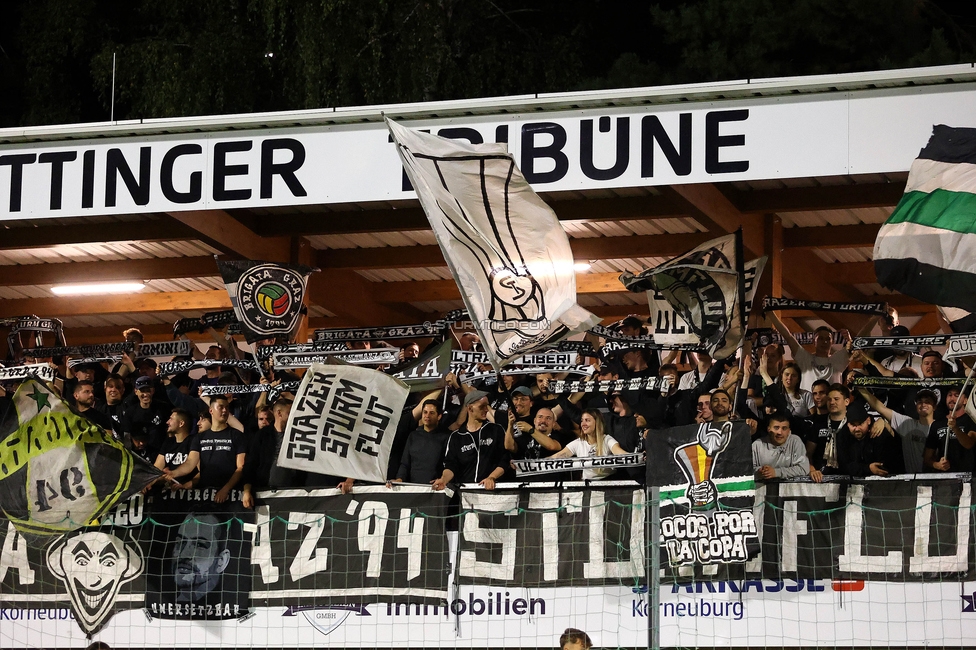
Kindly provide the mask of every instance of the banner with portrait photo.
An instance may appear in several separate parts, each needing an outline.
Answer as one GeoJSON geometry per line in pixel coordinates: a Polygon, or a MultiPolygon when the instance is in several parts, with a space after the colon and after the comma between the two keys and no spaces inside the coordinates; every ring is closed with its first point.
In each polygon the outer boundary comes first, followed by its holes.
{"type": "Polygon", "coordinates": [[[195,494],[193,499],[171,501],[166,513],[155,510],[151,521],[141,527],[142,543],[147,550],[146,613],[155,618],[191,620],[240,618],[248,613],[251,586],[250,551],[250,535],[245,536],[245,523],[253,520],[253,514],[240,509],[239,494],[233,494],[226,504],[217,504],[213,500],[216,489],[177,491],[195,494]]]}

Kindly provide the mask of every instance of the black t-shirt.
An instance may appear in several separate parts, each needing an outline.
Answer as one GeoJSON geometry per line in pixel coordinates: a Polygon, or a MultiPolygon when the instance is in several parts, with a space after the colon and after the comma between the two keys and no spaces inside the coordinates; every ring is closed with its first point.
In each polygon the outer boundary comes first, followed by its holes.
{"type": "MultiPolygon", "coordinates": [[[[187,459],[192,446],[193,436],[188,435],[182,442],[178,442],[175,436],[170,436],[165,439],[160,447],[159,454],[164,457],[165,466],[167,469],[174,470],[181,466],[187,459]]],[[[181,478],[181,482],[185,482],[191,479],[195,475],[196,469],[193,472],[181,478]]]]}
{"type": "Polygon", "coordinates": [[[123,409],[122,418],[122,427],[125,432],[131,435],[143,434],[150,442],[150,446],[154,446],[158,449],[166,435],[166,423],[172,410],[165,405],[155,401],[151,402],[148,409],[143,409],[137,401],[134,405],[127,406],[123,409]]]}
{"type": "Polygon", "coordinates": [[[396,477],[408,482],[426,484],[441,476],[443,467],[443,459],[449,433],[444,430],[436,429],[430,433],[421,425],[409,434],[396,477]]]}
{"type": "Polygon", "coordinates": [[[123,402],[121,401],[113,405],[110,405],[104,402],[96,402],[95,409],[111,418],[113,422],[113,428],[120,436],[125,432],[122,423],[124,409],[123,402]]]}
{"type": "MultiPolygon", "coordinates": [[[[974,448],[966,449],[959,442],[953,431],[949,428],[947,419],[937,419],[930,428],[925,445],[926,449],[935,449],[935,461],[945,456],[949,463],[949,472],[972,472],[976,463],[974,459],[974,448]],[[946,445],[946,437],[948,437],[948,449],[946,445]]],[[[957,426],[965,433],[976,430],[976,426],[968,416],[964,415],[957,419],[957,426]]]]}
{"type": "Polygon", "coordinates": [[[811,457],[811,464],[817,469],[822,469],[825,464],[824,455],[827,443],[831,436],[836,434],[842,423],[846,422],[846,419],[838,421],[831,420],[829,414],[819,414],[804,419],[805,426],[801,436],[806,444],[814,444],[815,448],[811,457]]]}
{"type": "Polygon", "coordinates": [[[230,427],[226,427],[218,432],[212,430],[193,436],[190,450],[200,452],[200,478],[199,487],[213,487],[220,488],[224,487],[237,468],[237,455],[246,453],[245,446],[246,442],[243,434],[230,427]]]}
{"type": "Polygon", "coordinates": [[[90,408],[82,412],[83,411],[79,411],[79,414],[84,418],[100,427],[110,433],[114,433],[116,426],[115,421],[108,415],[94,408],[90,408]]]}

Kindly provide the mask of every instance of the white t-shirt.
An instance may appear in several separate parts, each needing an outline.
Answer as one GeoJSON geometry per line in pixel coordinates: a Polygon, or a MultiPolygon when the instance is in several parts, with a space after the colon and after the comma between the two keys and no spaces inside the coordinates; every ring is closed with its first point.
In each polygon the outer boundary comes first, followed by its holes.
{"type": "Polygon", "coordinates": [[[814,382],[823,379],[832,384],[840,382],[844,371],[848,365],[850,356],[846,348],[842,348],[832,354],[829,358],[815,356],[801,346],[796,352],[794,360],[801,370],[801,376],[800,389],[810,391],[814,382]]]}
{"type": "MultiPolygon", "coordinates": [[[[597,451],[596,446],[581,438],[577,438],[565,446],[569,450],[577,457],[593,457],[597,456],[597,451]]],[[[583,470],[582,476],[583,480],[587,480],[604,479],[615,471],[617,471],[613,468],[599,469],[588,469],[583,470]]],[[[611,449],[619,443],[610,435],[604,435],[604,451],[603,455],[607,456],[612,455],[611,449]]]]}
{"type": "Polygon", "coordinates": [[[882,367],[886,369],[891,370],[896,373],[907,366],[914,370],[919,377],[922,377],[921,362],[921,356],[912,353],[908,358],[899,358],[895,356],[888,357],[881,362],[882,367]]]}
{"type": "Polygon", "coordinates": [[[784,397],[791,414],[796,417],[805,417],[811,414],[815,408],[815,404],[811,392],[806,390],[800,389],[796,398],[784,390],[784,397]]]}

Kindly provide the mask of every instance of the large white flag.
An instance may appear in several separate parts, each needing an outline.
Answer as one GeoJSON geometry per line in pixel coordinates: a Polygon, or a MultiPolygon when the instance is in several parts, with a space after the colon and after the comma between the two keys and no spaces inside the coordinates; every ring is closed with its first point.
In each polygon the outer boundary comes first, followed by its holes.
{"type": "Polygon", "coordinates": [[[277,462],[279,467],[377,482],[385,481],[393,439],[409,389],[402,381],[379,371],[348,365],[314,363],[303,378],[288,420],[277,462]]]}
{"type": "Polygon", "coordinates": [[[556,341],[594,326],[600,319],[577,304],[573,255],[567,237],[551,208],[532,190],[503,144],[474,145],[413,131],[387,120],[406,172],[417,193],[492,365],[497,369],[528,353],[551,346],[556,341]]]}

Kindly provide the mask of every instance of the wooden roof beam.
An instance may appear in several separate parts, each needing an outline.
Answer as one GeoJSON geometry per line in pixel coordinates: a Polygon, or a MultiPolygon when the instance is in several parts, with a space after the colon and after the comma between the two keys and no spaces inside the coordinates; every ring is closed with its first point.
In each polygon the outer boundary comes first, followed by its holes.
{"type": "Polygon", "coordinates": [[[0,224],[0,250],[44,248],[68,244],[100,243],[126,241],[171,241],[199,239],[198,233],[182,224],[165,218],[148,220],[92,224],[88,223],[58,224],[8,227],[0,224]]]}
{"type": "Polygon", "coordinates": [[[223,210],[204,210],[169,213],[172,218],[197,232],[201,239],[227,254],[251,260],[263,260],[279,262],[287,262],[291,259],[292,243],[290,237],[261,237],[223,210]]]}
{"type": "Polygon", "coordinates": [[[227,292],[222,289],[218,290],[178,292],[165,292],[137,294],[75,297],[32,298],[0,300],[0,317],[10,317],[28,314],[36,314],[43,317],[63,317],[93,314],[120,314],[152,312],[211,311],[231,308],[231,304],[227,292]]]}
{"type": "Polygon", "coordinates": [[[784,248],[790,249],[813,248],[857,248],[873,247],[881,224],[860,224],[840,226],[810,227],[799,228],[795,227],[783,229],[783,240],[784,248]]]}
{"type": "MultiPolygon", "coordinates": [[[[584,261],[613,258],[618,259],[652,257],[669,257],[678,255],[712,238],[709,233],[682,233],[678,234],[640,235],[570,239],[575,260],[584,261]]],[[[420,245],[416,246],[400,246],[318,250],[317,263],[320,268],[376,269],[393,268],[418,268],[447,265],[438,245],[420,245]]]]}
{"type": "Polygon", "coordinates": [[[894,207],[901,198],[905,188],[904,182],[891,183],[869,183],[861,184],[782,188],[759,190],[739,190],[730,185],[723,185],[719,188],[742,213],[794,212],[882,207],[894,207]]]}
{"type": "MultiPolygon", "coordinates": [[[[412,205],[407,207],[335,210],[310,214],[297,212],[268,215],[259,215],[240,210],[241,221],[251,226],[261,236],[296,236],[422,230],[430,230],[430,224],[422,208],[412,205]]],[[[668,197],[661,195],[649,195],[637,197],[619,197],[603,199],[548,200],[560,221],[575,220],[606,221],[638,220],[687,217],[668,197]]]]}
{"type": "MultiPolygon", "coordinates": [[[[757,257],[762,255],[765,249],[764,224],[759,215],[747,215],[740,212],[716,186],[709,184],[672,185],[673,192],[685,200],[690,205],[695,217],[714,225],[718,232],[730,233],[741,226],[743,231],[743,246],[748,257],[757,257]]],[[[789,253],[788,261],[784,262],[783,287],[793,295],[809,299],[844,301],[856,299],[854,288],[841,288],[824,283],[821,279],[827,277],[826,269],[828,265],[809,250],[796,250],[789,253]]],[[[823,318],[833,326],[839,328],[843,327],[856,331],[859,319],[846,314],[828,314],[823,318]]],[[[783,243],[786,248],[787,229],[783,230],[783,243]]]]}
{"type": "MultiPolygon", "coordinates": [[[[66,328],[66,335],[70,345],[85,345],[122,342],[122,331],[130,326],[101,326],[99,327],[74,327],[66,328]]],[[[156,342],[173,340],[173,329],[172,324],[159,324],[133,325],[142,332],[147,342],[156,342]]],[[[352,324],[337,318],[312,318],[309,322],[309,328],[322,328],[345,327],[352,324]]],[[[210,336],[205,333],[190,332],[187,337],[196,342],[212,342],[210,336]]]]}
{"type": "MultiPolygon", "coordinates": [[[[394,299],[383,301],[376,293],[377,287],[387,283],[372,283],[353,271],[342,269],[325,269],[311,276],[308,285],[308,298],[311,303],[321,306],[341,318],[350,322],[352,326],[378,326],[404,324],[423,321],[423,313],[409,305],[398,305],[394,308],[382,302],[398,303],[406,303],[411,301],[394,299]]],[[[459,299],[460,295],[453,280],[448,280],[455,290],[455,297],[459,299]]]]}
{"type": "Polygon", "coordinates": [[[195,278],[219,275],[213,256],[158,258],[84,262],[53,263],[0,266],[0,286],[16,286],[134,280],[146,280],[180,278],[195,278]]]}
{"type": "MultiPolygon", "coordinates": [[[[454,279],[448,280],[380,282],[367,283],[370,287],[366,289],[375,300],[382,303],[405,303],[429,301],[456,300],[461,298],[460,292],[454,279]]],[[[582,273],[576,275],[577,294],[626,292],[619,280],[619,273],[582,273]]],[[[332,307],[327,308],[334,313],[332,307]]]]}

